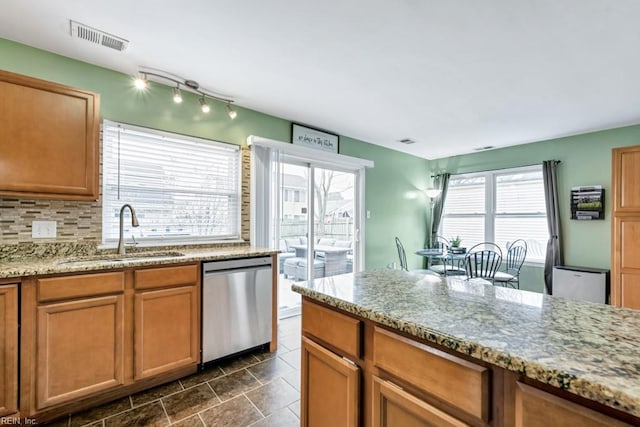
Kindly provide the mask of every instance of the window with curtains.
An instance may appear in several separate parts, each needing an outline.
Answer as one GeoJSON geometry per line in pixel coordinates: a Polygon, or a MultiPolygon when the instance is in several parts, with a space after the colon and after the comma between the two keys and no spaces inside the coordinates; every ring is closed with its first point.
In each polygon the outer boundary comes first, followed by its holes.
{"type": "Polygon", "coordinates": [[[439,234],[448,239],[459,235],[462,240],[461,246],[469,248],[475,244],[486,241],[498,244],[506,257],[506,245],[517,239],[525,239],[528,247],[527,262],[544,262],[548,234],[542,172],[541,165],[521,168],[507,169],[469,174],[451,175],[439,234]]]}
{"type": "Polygon", "coordinates": [[[139,221],[139,227],[133,229],[127,211],[125,221],[125,236],[135,236],[136,241],[195,241],[240,238],[241,161],[239,147],[228,144],[112,122],[104,120],[103,128],[103,243],[117,241],[119,234],[119,212],[122,205],[127,202],[135,208],[139,221]]]}

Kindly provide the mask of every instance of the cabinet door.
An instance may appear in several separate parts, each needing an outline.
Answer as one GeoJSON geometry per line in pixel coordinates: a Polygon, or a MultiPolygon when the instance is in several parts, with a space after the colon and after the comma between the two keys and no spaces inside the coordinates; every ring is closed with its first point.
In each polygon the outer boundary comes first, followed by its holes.
{"type": "Polygon", "coordinates": [[[613,208],[615,213],[630,212],[640,212],[640,188],[637,184],[640,180],[640,146],[635,146],[619,148],[613,150],[613,165],[612,169],[613,177],[613,193],[614,197],[613,208]]]}
{"type": "Polygon", "coordinates": [[[515,427],[573,427],[577,426],[584,427],[618,427],[630,425],[620,421],[564,399],[526,385],[521,383],[517,383],[516,392],[516,405],[515,410],[516,420],[515,427]]]}
{"type": "Polygon", "coordinates": [[[65,86],[16,74],[0,71],[0,156],[4,163],[0,171],[0,194],[47,198],[85,200],[98,200],[98,155],[99,95],[65,86]]]}
{"type": "Polygon", "coordinates": [[[134,328],[135,342],[135,379],[139,379],[170,371],[176,368],[198,363],[199,342],[198,315],[198,286],[188,286],[152,291],[140,292],[135,295],[135,324],[134,328]]]}
{"type": "Polygon", "coordinates": [[[123,384],[123,343],[124,295],[117,295],[38,306],[37,311],[37,364],[36,368],[37,410],[51,405],[71,401],[84,396],[123,384]]]}
{"type": "Polygon", "coordinates": [[[640,216],[629,216],[625,214],[624,216],[615,216],[612,222],[613,233],[612,237],[613,247],[611,286],[611,304],[636,309],[640,309],[640,243],[640,216]]]}
{"type": "Polygon", "coordinates": [[[0,391],[0,416],[8,415],[17,412],[17,397],[18,383],[17,376],[18,366],[17,362],[18,356],[18,289],[17,285],[9,285],[5,286],[0,286],[0,391]]]}
{"type": "Polygon", "coordinates": [[[463,427],[467,425],[424,401],[406,392],[396,385],[373,376],[373,427],[463,427]]]}
{"type": "Polygon", "coordinates": [[[301,380],[302,384],[301,401],[301,425],[309,427],[342,426],[348,427],[359,425],[359,385],[360,369],[356,366],[305,337],[302,337],[302,353],[301,380]]]}

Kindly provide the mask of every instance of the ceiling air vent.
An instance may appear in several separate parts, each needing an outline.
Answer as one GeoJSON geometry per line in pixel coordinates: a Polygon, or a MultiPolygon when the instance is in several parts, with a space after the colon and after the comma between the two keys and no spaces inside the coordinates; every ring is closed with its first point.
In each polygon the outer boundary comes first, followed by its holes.
{"type": "Polygon", "coordinates": [[[400,139],[398,142],[405,144],[414,144],[416,141],[409,138],[402,138],[404,139],[400,139]]]}
{"type": "Polygon", "coordinates": [[[472,149],[475,151],[480,151],[489,150],[495,148],[495,146],[482,146],[484,147],[479,147],[472,149]]]}
{"type": "Polygon", "coordinates": [[[120,51],[123,51],[127,48],[129,41],[125,39],[85,25],[76,21],[70,20],[71,30],[71,36],[120,51]]]}

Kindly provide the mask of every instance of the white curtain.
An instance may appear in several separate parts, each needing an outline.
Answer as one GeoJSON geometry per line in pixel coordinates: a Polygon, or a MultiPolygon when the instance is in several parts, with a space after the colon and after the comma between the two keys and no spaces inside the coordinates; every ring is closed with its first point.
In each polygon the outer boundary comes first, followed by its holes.
{"type": "Polygon", "coordinates": [[[267,248],[278,249],[279,235],[279,228],[277,222],[280,217],[280,189],[282,151],[274,148],[256,145],[251,145],[251,214],[252,228],[251,239],[252,245],[267,248]]]}

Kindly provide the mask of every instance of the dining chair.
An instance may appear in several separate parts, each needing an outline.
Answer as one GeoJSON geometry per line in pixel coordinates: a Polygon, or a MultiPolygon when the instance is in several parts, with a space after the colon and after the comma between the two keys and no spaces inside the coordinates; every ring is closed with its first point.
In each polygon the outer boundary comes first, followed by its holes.
{"type": "Polygon", "coordinates": [[[464,264],[467,278],[482,278],[493,282],[494,277],[502,261],[502,251],[498,245],[490,242],[484,242],[476,245],[471,248],[470,249],[465,257],[464,264]]]}
{"type": "Polygon", "coordinates": [[[400,264],[401,269],[408,272],[427,275],[439,276],[438,274],[430,270],[419,269],[409,270],[406,258],[406,253],[402,244],[399,238],[395,237],[396,248],[397,248],[400,264]]]}
{"type": "Polygon", "coordinates": [[[507,252],[505,266],[505,271],[496,271],[494,278],[494,283],[496,284],[512,286],[519,289],[519,276],[521,268],[526,258],[528,248],[525,240],[521,239],[518,239],[507,245],[507,252]]]}
{"type": "Polygon", "coordinates": [[[430,262],[437,259],[441,264],[434,264],[429,266],[428,269],[440,275],[448,276],[457,275],[462,275],[466,274],[465,269],[459,266],[454,265],[454,261],[452,257],[447,256],[450,248],[450,242],[445,238],[441,236],[436,236],[436,240],[433,249],[438,249],[442,250],[443,256],[441,257],[431,257],[430,262]]]}

